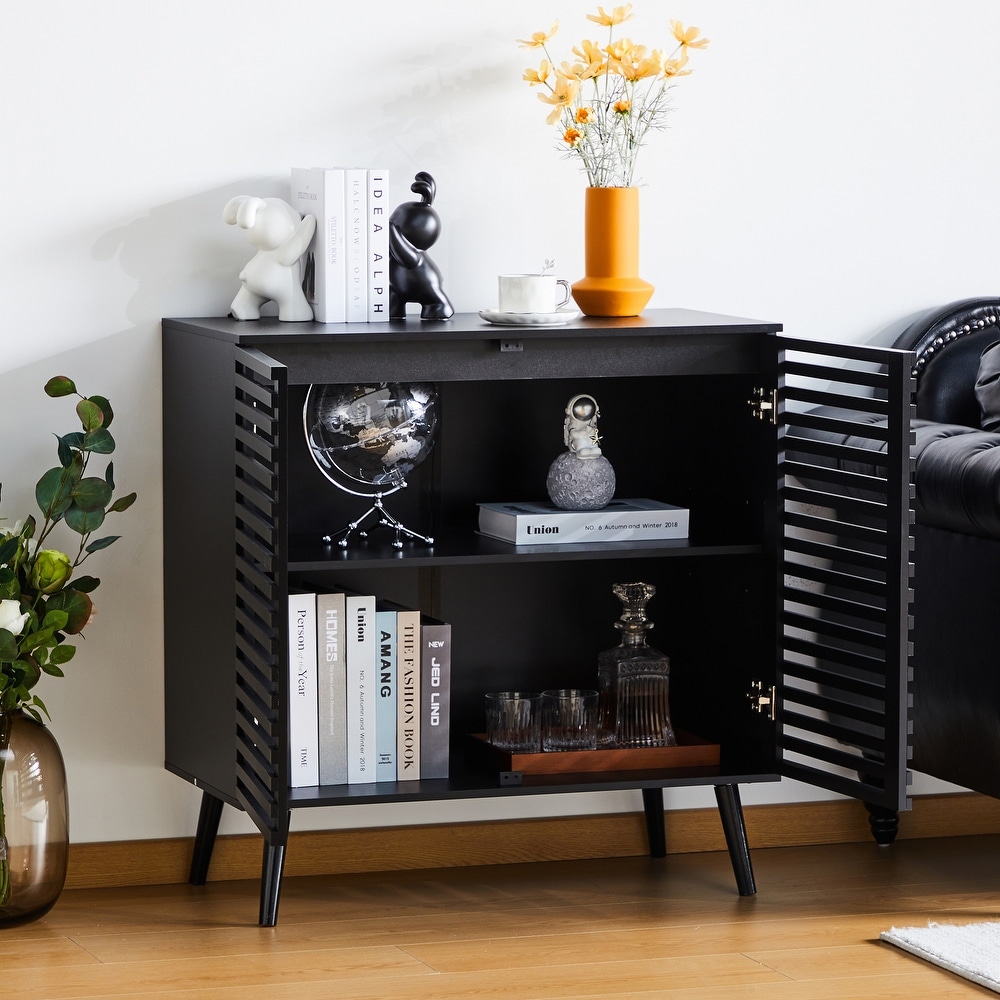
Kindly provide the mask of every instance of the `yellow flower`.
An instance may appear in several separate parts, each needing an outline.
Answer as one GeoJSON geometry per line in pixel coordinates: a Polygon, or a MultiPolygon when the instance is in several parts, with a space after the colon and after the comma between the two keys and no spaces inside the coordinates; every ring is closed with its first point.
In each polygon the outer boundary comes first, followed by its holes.
{"type": "Polygon", "coordinates": [[[615,113],[623,116],[628,114],[631,109],[631,102],[625,99],[621,99],[612,104],[612,109],[615,113]]]}
{"type": "Polygon", "coordinates": [[[685,48],[705,49],[708,45],[710,40],[706,38],[698,38],[701,30],[697,27],[685,28],[681,22],[675,20],[671,20],[671,26],[675,39],[685,48]]]}
{"type": "Polygon", "coordinates": [[[525,70],[522,78],[532,86],[546,83],[551,71],[551,66],[547,60],[543,60],[537,70],[529,68],[525,70]]]}
{"type": "Polygon", "coordinates": [[[550,94],[538,94],[540,100],[554,107],[546,119],[548,125],[554,124],[560,117],[564,108],[568,107],[574,99],[579,89],[579,81],[570,79],[561,73],[557,72],[556,77],[556,83],[550,94]]]}
{"type": "Polygon", "coordinates": [[[577,109],[575,117],[576,122],[580,124],[586,124],[593,120],[593,110],[588,107],[581,107],[577,109]]]}
{"type": "Polygon", "coordinates": [[[548,32],[537,32],[533,33],[530,39],[517,39],[518,44],[524,48],[542,48],[552,38],[558,29],[559,22],[556,20],[548,32]]]}
{"type": "Polygon", "coordinates": [[[633,16],[631,12],[632,4],[630,3],[623,6],[614,7],[611,14],[608,14],[603,7],[598,7],[598,14],[587,15],[587,19],[597,23],[601,25],[610,27],[620,24],[629,19],[633,16]]]}
{"type": "Polygon", "coordinates": [[[673,77],[686,75],[690,75],[692,71],[684,68],[688,61],[686,54],[683,54],[680,58],[666,61],[663,65],[663,73],[664,77],[673,77]]]}
{"type": "Polygon", "coordinates": [[[581,79],[590,79],[598,76],[607,70],[603,52],[596,42],[583,40],[580,45],[572,50],[573,54],[579,58],[582,62],[576,66],[574,75],[581,79]]]}
{"type": "Polygon", "coordinates": [[[642,79],[658,76],[662,69],[662,58],[658,50],[648,54],[645,46],[635,45],[621,53],[621,57],[615,60],[614,65],[615,71],[632,82],[642,79]]]}
{"type": "Polygon", "coordinates": [[[563,138],[566,143],[572,147],[575,147],[583,137],[583,133],[576,128],[570,127],[564,133],[563,138]]]}

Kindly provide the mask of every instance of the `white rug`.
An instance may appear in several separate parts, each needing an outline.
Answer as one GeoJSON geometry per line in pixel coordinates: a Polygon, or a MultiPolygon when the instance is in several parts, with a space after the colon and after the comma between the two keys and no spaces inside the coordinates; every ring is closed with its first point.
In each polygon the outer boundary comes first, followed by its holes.
{"type": "Polygon", "coordinates": [[[1000,993],[1000,923],[976,923],[965,925],[955,925],[931,923],[926,927],[913,927],[893,928],[881,934],[882,939],[915,955],[994,991],[1000,993]]]}

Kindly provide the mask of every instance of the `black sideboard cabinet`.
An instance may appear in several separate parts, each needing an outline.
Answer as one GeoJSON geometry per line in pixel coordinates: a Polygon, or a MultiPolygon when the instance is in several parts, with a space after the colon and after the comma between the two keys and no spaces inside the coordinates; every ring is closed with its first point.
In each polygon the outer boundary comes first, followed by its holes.
{"type": "Polygon", "coordinates": [[[756,892],[738,785],[790,776],[863,799],[873,810],[905,810],[912,472],[910,467],[911,355],[906,352],[795,340],[780,335],[780,325],[670,308],[630,319],[584,319],[559,328],[499,328],[466,314],[441,322],[329,325],[219,319],[163,320],[166,767],[204,790],[190,880],[204,882],[224,803],[245,810],[264,836],[260,923],[275,924],[291,810],[319,806],[622,789],[641,790],[652,856],[665,854],[663,787],[713,785],[740,894],[756,892]],[[305,583],[377,594],[452,623],[451,762],[448,779],[289,788],[287,588],[305,583]],[[614,582],[654,583],[652,642],[671,657],[671,702],[674,726],[720,746],[719,766],[551,776],[499,774],[476,754],[468,736],[483,729],[483,694],[488,690],[596,686],[596,654],[618,643],[614,582]],[[435,540],[392,547],[393,532],[378,529],[344,549],[322,538],[357,517],[366,504],[329,484],[308,454],[301,413],[310,383],[374,384],[432,380],[439,392],[440,426],[434,450],[404,490],[385,500],[392,514],[435,540]],[[615,468],[619,497],[649,497],[691,509],[689,539],[519,548],[477,534],[478,501],[544,499],[547,466],[562,450],[563,407],[581,391],[598,399],[604,452],[615,468]],[[824,444],[822,429],[833,426],[881,442],[879,468],[852,472],[851,461],[872,451],[824,444]]]}

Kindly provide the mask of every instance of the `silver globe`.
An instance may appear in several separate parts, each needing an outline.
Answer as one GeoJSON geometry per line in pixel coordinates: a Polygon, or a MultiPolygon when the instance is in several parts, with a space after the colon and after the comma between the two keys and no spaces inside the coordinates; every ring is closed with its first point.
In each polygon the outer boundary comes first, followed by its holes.
{"type": "Polygon", "coordinates": [[[407,486],[407,478],[426,458],[433,448],[438,428],[437,391],[433,383],[382,383],[363,385],[314,384],[308,389],[303,411],[304,430],[310,453],[321,472],[338,488],[354,495],[374,498],[373,506],[360,518],[346,527],[340,544],[345,547],[348,536],[371,514],[378,515],[380,523],[397,529],[396,547],[401,533],[432,541],[405,528],[385,511],[381,498],[407,486]]]}

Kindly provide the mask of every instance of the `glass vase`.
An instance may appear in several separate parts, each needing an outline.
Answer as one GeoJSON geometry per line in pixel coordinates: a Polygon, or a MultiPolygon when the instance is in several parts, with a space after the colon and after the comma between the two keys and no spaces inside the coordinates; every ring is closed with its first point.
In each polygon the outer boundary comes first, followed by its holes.
{"type": "Polygon", "coordinates": [[[669,698],[669,658],[647,644],[647,634],[654,624],[647,618],[646,605],[656,588],[648,583],[614,584],[613,591],[623,604],[622,617],[614,624],[622,633],[621,644],[598,655],[598,669],[600,698],[598,744],[604,747],[614,746],[631,748],[674,746],[677,742],[670,717],[669,698]]]}
{"type": "Polygon", "coordinates": [[[0,927],[37,919],[49,910],[61,894],[65,882],[68,854],[68,800],[64,762],[57,742],[48,729],[21,710],[0,712],[0,927]]]}

